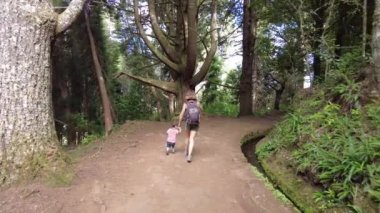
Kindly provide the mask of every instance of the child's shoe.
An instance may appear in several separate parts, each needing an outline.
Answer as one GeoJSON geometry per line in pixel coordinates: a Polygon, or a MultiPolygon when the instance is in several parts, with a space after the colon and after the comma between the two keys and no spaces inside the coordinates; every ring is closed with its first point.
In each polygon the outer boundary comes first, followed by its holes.
{"type": "Polygon", "coordinates": [[[191,156],[189,154],[186,158],[187,162],[190,163],[191,163],[192,159],[191,161],[191,156]]]}

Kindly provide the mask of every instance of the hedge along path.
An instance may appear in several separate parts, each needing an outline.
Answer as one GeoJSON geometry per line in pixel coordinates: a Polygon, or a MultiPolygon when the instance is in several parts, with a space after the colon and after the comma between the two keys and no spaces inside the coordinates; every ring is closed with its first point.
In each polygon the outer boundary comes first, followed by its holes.
{"type": "Polygon", "coordinates": [[[76,175],[71,186],[67,187],[49,187],[38,184],[33,184],[22,187],[14,187],[1,190],[0,195],[0,212],[124,212],[133,213],[166,212],[202,213],[215,212],[247,212],[270,213],[279,212],[284,213],[293,211],[293,207],[282,203],[278,200],[274,196],[252,172],[250,166],[241,151],[240,144],[242,137],[248,133],[268,129],[275,123],[278,117],[254,118],[207,118],[203,117],[201,123],[200,130],[196,140],[192,163],[187,163],[184,154],[184,147],[185,133],[181,133],[178,138],[176,147],[177,153],[166,156],[164,150],[164,144],[166,137],[166,131],[170,124],[161,122],[141,121],[130,122],[99,143],[97,147],[83,156],[76,164],[76,175]]]}

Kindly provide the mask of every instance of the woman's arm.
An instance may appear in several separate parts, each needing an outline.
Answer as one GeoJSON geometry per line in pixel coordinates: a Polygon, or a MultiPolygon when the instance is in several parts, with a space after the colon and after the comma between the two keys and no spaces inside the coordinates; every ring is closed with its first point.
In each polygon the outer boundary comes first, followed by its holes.
{"type": "Polygon", "coordinates": [[[180,114],[179,116],[178,127],[182,126],[181,125],[181,122],[183,118],[183,116],[187,107],[186,103],[184,103],[180,114]]]}

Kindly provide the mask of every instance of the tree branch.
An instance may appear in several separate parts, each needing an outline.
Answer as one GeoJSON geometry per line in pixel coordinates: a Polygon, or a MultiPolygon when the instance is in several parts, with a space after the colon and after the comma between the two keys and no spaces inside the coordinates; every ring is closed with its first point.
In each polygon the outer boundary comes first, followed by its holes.
{"type": "Polygon", "coordinates": [[[216,19],[216,0],[212,0],[212,6],[211,4],[212,11],[212,15],[210,32],[211,34],[211,46],[209,51],[204,62],[201,67],[199,72],[192,78],[191,83],[192,85],[196,85],[202,81],[206,75],[208,71],[212,61],[217,49],[217,41],[216,36],[217,38],[217,33],[216,24],[217,26],[216,19]]]}
{"type": "Polygon", "coordinates": [[[55,31],[56,34],[58,34],[64,31],[74,22],[81,12],[86,1],[87,0],[72,0],[66,10],[62,13],[58,15],[57,25],[55,31]]]}
{"type": "Polygon", "coordinates": [[[208,80],[209,83],[214,84],[218,86],[219,86],[235,90],[239,90],[239,88],[237,87],[232,86],[223,84],[208,80]]]}
{"type": "Polygon", "coordinates": [[[230,37],[231,36],[237,31],[242,28],[242,25],[244,24],[240,23],[236,28],[229,32],[224,36],[221,37],[218,43],[218,45],[221,45],[229,39],[230,37]]]}
{"type": "Polygon", "coordinates": [[[136,76],[126,72],[120,72],[115,75],[115,78],[119,78],[121,75],[125,75],[132,79],[136,80],[142,83],[146,84],[150,86],[153,86],[166,92],[177,94],[177,84],[173,82],[168,82],[154,79],[141,77],[140,76],[136,76]]]}
{"type": "Polygon", "coordinates": [[[186,23],[185,21],[185,28],[187,32],[186,35],[187,44],[186,55],[187,55],[186,60],[186,69],[184,74],[184,78],[189,81],[193,76],[195,72],[196,68],[197,52],[197,43],[198,33],[197,28],[198,30],[197,15],[198,9],[196,3],[196,1],[188,1],[187,6],[187,19],[184,19],[188,22],[186,23]]]}
{"type": "Polygon", "coordinates": [[[149,14],[153,31],[156,36],[156,38],[164,51],[172,61],[176,61],[176,55],[168,40],[165,35],[162,31],[159,25],[157,18],[155,7],[155,0],[149,0],[148,5],[149,10],[149,14]]]}
{"type": "Polygon", "coordinates": [[[177,72],[181,72],[180,71],[178,64],[175,63],[166,57],[157,50],[149,40],[146,35],[142,25],[140,21],[140,18],[138,8],[138,1],[136,0],[134,0],[134,10],[135,22],[138,28],[140,35],[143,39],[145,43],[152,52],[158,59],[169,67],[173,70],[177,72]]]}

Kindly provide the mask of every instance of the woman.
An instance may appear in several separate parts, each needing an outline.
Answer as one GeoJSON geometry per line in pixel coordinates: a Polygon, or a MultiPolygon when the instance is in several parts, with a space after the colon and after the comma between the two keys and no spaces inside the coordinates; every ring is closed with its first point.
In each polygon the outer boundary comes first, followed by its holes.
{"type": "Polygon", "coordinates": [[[181,122],[184,117],[182,116],[186,115],[185,119],[186,123],[186,159],[189,164],[191,161],[192,153],[194,145],[194,140],[196,135],[199,128],[200,118],[200,106],[198,102],[194,91],[191,90],[186,93],[185,97],[185,101],[182,107],[181,114],[180,112],[178,125],[179,127],[181,126],[181,122]]]}

